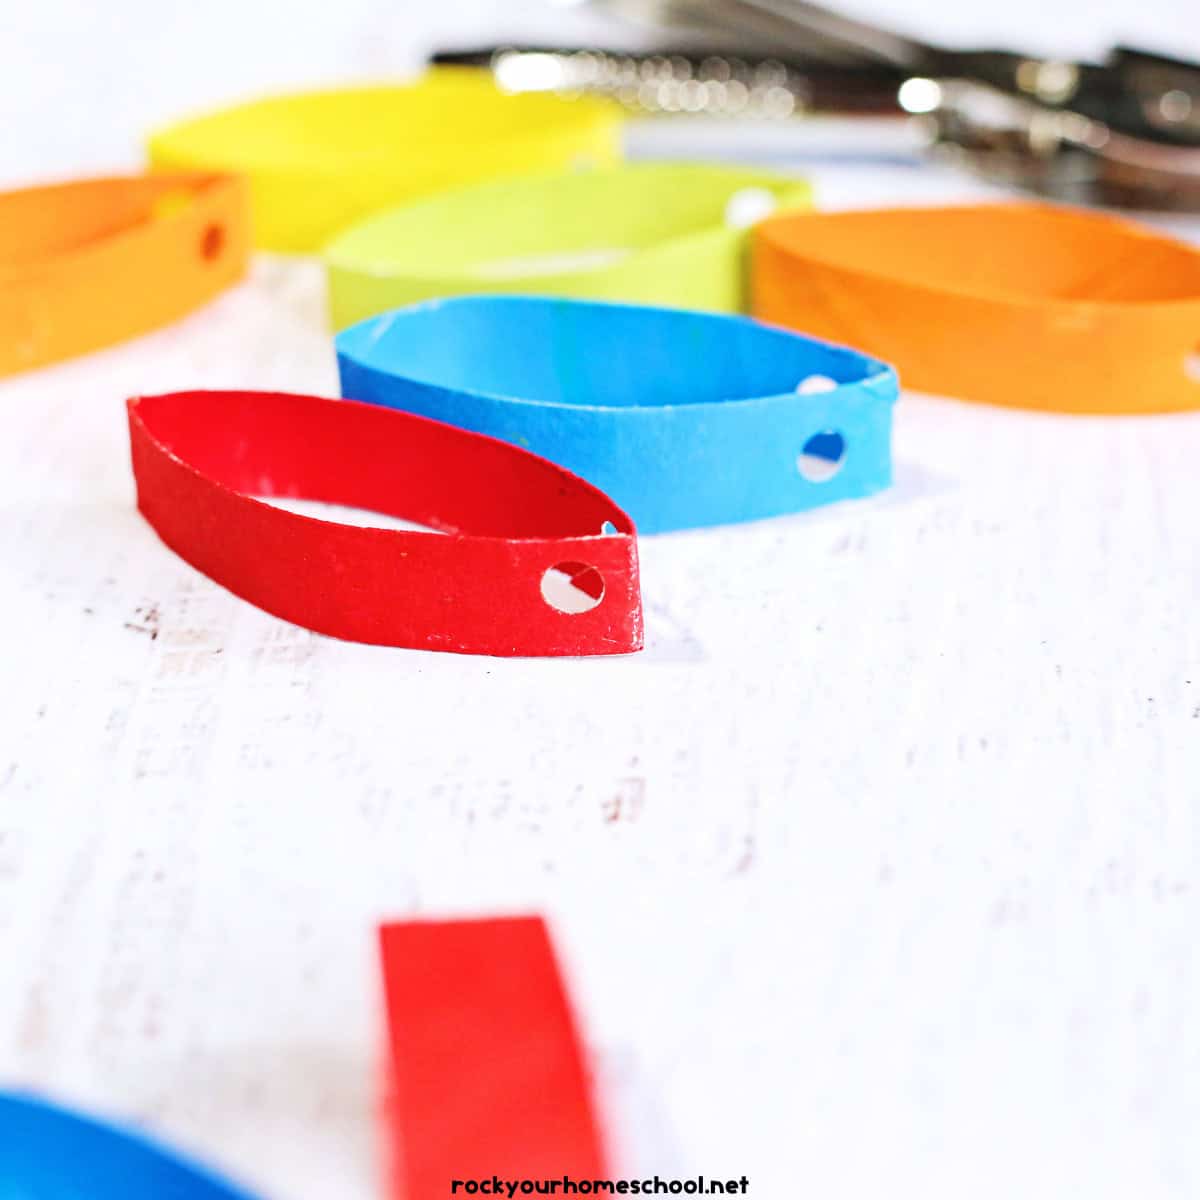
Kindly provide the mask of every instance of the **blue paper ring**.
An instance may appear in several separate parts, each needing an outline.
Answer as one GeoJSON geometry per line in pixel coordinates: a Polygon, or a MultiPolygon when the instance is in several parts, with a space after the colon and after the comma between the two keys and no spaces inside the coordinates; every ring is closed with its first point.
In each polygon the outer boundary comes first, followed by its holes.
{"type": "Polygon", "coordinates": [[[28,1095],[0,1092],[0,1197],[34,1197],[43,1200],[254,1200],[251,1195],[170,1149],[128,1129],[106,1123],[28,1095]]]}
{"type": "Polygon", "coordinates": [[[880,490],[891,482],[891,416],[899,385],[893,368],[858,352],[737,316],[568,299],[518,296],[466,296],[426,302],[371,318],[344,331],[336,339],[342,396],[402,409],[512,442],[568,468],[607,492],[645,534],[789,514],[880,490]]]}

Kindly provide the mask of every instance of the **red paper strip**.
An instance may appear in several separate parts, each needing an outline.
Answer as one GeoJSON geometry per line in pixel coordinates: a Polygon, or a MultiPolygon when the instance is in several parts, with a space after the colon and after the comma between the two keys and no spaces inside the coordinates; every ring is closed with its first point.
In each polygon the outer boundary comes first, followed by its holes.
{"type": "Polygon", "coordinates": [[[548,461],[497,440],[378,406],[302,395],[247,392],[182,392],[128,401],[132,458],[140,509],[168,546],[229,590],[277,616],[330,636],[369,643],[498,655],[620,654],[642,647],[642,618],[635,530],[628,517],[600,491],[548,461]],[[351,505],[407,519],[446,533],[364,528],[306,517],[265,504],[254,496],[295,497],[351,505]],[[564,611],[547,581],[573,582],[577,611],[564,611]]]}
{"type": "Polygon", "coordinates": [[[544,922],[537,918],[391,924],[380,931],[392,1057],[393,1125],[397,1200],[441,1200],[450,1195],[452,1179],[601,1179],[609,1177],[578,1037],[544,922]]]}

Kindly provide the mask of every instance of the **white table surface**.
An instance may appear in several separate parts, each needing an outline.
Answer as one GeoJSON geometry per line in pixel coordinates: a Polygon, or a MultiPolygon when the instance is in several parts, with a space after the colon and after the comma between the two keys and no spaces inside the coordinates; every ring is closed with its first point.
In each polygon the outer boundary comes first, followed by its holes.
{"type": "MultiPolygon", "coordinates": [[[[618,660],[505,661],[344,645],[284,624],[231,597],[167,552],[134,509],[123,409],[125,395],[187,387],[279,387],[336,394],[319,269],[306,261],[259,258],[248,281],[179,325],[100,354],[0,383],[0,1086],[29,1087],[147,1124],[280,1200],[363,1200],[380,1195],[373,1118],[382,1029],[372,929],[385,916],[539,910],[552,917],[630,1170],[750,1176],[752,1197],[1155,1200],[1200,1194],[1200,982],[1196,963],[1200,765],[1200,416],[1103,420],[1003,411],[908,394],[896,413],[897,486],[882,497],[790,519],[643,540],[647,652],[618,660]]],[[[0,18],[15,70],[6,67],[0,166],[4,184],[134,163],[145,126],[262,86],[388,73],[442,32],[403,6],[246,4],[93,6],[52,0],[0,18]]],[[[932,168],[816,164],[811,173],[828,205],[976,196],[971,180],[932,168]]],[[[1187,24],[1184,4],[1149,5],[1148,36],[1169,42],[1187,24]]],[[[477,4],[450,11],[463,38],[511,29],[477,4]]],[[[641,129],[634,151],[670,145],[641,129]]]]}

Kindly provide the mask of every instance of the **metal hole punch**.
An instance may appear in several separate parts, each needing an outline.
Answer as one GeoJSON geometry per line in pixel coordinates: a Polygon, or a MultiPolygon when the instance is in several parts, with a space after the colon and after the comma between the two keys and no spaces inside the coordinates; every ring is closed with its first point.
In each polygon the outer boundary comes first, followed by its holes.
{"type": "Polygon", "coordinates": [[[650,54],[596,48],[498,47],[438,54],[435,62],[488,64],[505,90],[551,90],[609,95],[636,113],[723,116],[778,121],[809,113],[916,116],[929,152],[988,178],[1058,200],[1157,210],[1200,211],[1200,64],[1119,45],[1099,62],[1047,59],[1010,50],[951,51],[802,0],[583,0],[587,3],[655,29],[664,46],[650,54]]]}

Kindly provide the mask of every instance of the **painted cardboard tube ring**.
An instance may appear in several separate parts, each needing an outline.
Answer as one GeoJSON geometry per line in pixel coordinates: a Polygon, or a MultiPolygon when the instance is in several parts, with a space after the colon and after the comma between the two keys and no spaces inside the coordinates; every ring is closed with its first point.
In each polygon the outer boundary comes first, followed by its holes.
{"type": "Polygon", "coordinates": [[[766,326],[744,317],[566,299],[484,296],[432,301],[363,321],[336,338],[343,395],[442,420],[525,447],[586,478],[629,512],[643,533],[735,522],[791,513],[885,488],[891,481],[891,418],[898,385],[892,369],[857,352],[766,326]]]}
{"type": "Polygon", "coordinates": [[[380,312],[426,299],[466,293],[523,293],[635,302],[726,312],[743,312],[749,302],[745,253],[748,227],[772,211],[809,206],[812,191],[804,181],[769,172],[728,166],[669,163],[639,163],[608,169],[519,177],[454,190],[373,217],[341,233],[325,250],[333,325],[338,329],[380,312]]]}
{"type": "Polygon", "coordinates": [[[195,309],[243,276],[249,245],[249,203],[243,181],[225,174],[181,173],[93,179],[0,193],[0,376],[44,365],[117,343],[168,323],[195,309]]]}
{"type": "Polygon", "coordinates": [[[619,156],[621,115],[615,104],[593,97],[566,98],[546,93],[507,94],[497,87],[488,71],[440,67],[407,84],[319,91],[266,98],[175,124],[153,135],[149,143],[150,160],[156,167],[236,170],[250,175],[255,244],[268,249],[303,252],[317,250],[340,229],[377,211],[437,190],[502,175],[616,161],[619,156]]]}
{"type": "Polygon", "coordinates": [[[113,1125],[28,1095],[0,1092],[0,1197],[36,1197],[40,1200],[205,1200],[253,1200],[252,1196],[198,1164],[129,1128],[113,1125]]]}
{"type": "Polygon", "coordinates": [[[1200,250],[1111,215],[1039,204],[1016,204],[790,215],[766,220],[754,231],[753,312],[762,319],[853,344],[896,364],[907,386],[974,402],[1075,413],[1147,413],[1200,409],[1200,250]]]}
{"type": "Polygon", "coordinates": [[[165,543],[189,563],[238,596],[285,620],[337,638],[383,645],[508,656],[615,654],[642,646],[642,616],[635,531],[628,517],[594,487],[525,451],[450,426],[374,406],[301,395],[247,392],[182,392],[128,401],[132,459],[140,510],[165,543]],[[263,503],[263,496],[301,498],[354,506],[419,523],[439,532],[368,528],[316,519],[263,503]]]}

